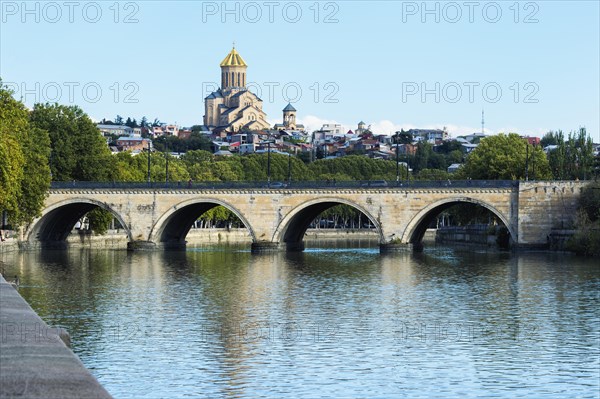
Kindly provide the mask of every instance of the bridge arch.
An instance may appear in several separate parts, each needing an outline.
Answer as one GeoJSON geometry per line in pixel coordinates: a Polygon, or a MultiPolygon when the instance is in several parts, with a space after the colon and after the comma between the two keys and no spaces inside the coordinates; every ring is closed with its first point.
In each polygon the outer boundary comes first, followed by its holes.
{"type": "Polygon", "coordinates": [[[384,236],[379,221],[363,207],[355,202],[336,197],[325,197],[304,202],[288,212],[278,225],[271,240],[275,243],[279,243],[286,244],[288,250],[301,250],[304,248],[303,241],[304,235],[310,224],[316,217],[324,211],[336,205],[347,205],[363,213],[370,221],[374,225],[378,235],[380,243],[384,242],[384,236]]]}
{"type": "Polygon", "coordinates": [[[62,247],[66,246],[66,239],[79,219],[92,210],[97,207],[107,210],[118,220],[125,230],[129,241],[133,240],[130,228],[125,222],[121,215],[107,203],[89,198],[81,197],[76,197],[70,199],[57,202],[42,210],[42,215],[31,223],[24,235],[25,241],[31,245],[36,245],[36,241],[39,241],[43,247],[62,247]]]}
{"type": "Polygon", "coordinates": [[[194,198],[196,199],[185,200],[170,207],[161,215],[152,228],[149,237],[149,241],[169,247],[185,247],[185,238],[196,220],[203,214],[209,210],[218,206],[222,206],[226,208],[237,216],[248,230],[253,242],[255,241],[255,234],[246,216],[235,207],[229,203],[216,198],[194,198]]]}
{"type": "Polygon", "coordinates": [[[467,203],[471,204],[475,204],[485,208],[498,217],[508,230],[513,243],[517,243],[517,233],[513,228],[507,215],[505,215],[490,203],[469,197],[449,197],[430,204],[418,212],[408,223],[402,236],[402,243],[420,244],[427,228],[434,219],[443,211],[455,205],[463,204],[467,203]]]}

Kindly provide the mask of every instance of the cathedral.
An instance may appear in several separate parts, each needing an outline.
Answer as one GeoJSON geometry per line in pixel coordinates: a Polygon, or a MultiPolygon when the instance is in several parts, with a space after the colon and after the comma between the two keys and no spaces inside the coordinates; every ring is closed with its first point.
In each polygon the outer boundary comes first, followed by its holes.
{"type": "Polygon", "coordinates": [[[263,101],[246,88],[246,73],[247,65],[234,47],[220,64],[221,72],[221,88],[212,93],[205,98],[205,107],[204,124],[209,130],[214,130],[234,132],[246,129],[251,130],[262,130],[271,128],[266,119],[266,114],[262,111],[263,101]]]}

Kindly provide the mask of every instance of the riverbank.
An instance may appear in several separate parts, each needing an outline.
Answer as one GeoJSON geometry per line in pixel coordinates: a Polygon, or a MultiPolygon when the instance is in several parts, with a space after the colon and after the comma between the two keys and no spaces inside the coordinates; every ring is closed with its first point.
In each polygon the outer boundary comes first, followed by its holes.
{"type": "Polygon", "coordinates": [[[9,252],[17,251],[19,248],[18,241],[16,237],[8,237],[10,238],[6,238],[1,242],[0,243],[0,254],[4,253],[9,252]]]}
{"type": "MultiPolygon", "coordinates": [[[[189,245],[213,244],[252,244],[252,239],[248,230],[244,228],[225,229],[219,228],[212,228],[208,229],[191,229],[185,239],[189,245]]],[[[88,232],[74,230],[68,237],[66,241],[70,248],[99,248],[112,249],[127,248],[128,238],[124,230],[109,230],[105,235],[95,235],[88,232]]],[[[310,240],[332,240],[363,239],[378,239],[377,231],[364,229],[308,229],[305,235],[305,239],[310,240]]],[[[0,248],[0,253],[15,251],[19,249],[18,241],[13,237],[1,243],[0,248]]]]}
{"type": "Polygon", "coordinates": [[[64,343],[64,330],[48,326],[35,312],[11,284],[9,284],[0,274],[0,398],[111,398],[110,394],[106,391],[85,367],[79,359],[64,343]]]}

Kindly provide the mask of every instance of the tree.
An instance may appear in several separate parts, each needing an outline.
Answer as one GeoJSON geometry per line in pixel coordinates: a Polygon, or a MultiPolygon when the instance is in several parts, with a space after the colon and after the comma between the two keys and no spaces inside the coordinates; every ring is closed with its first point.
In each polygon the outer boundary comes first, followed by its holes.
{"type": "Polygon", "coordinates": [[[554,177],[559,180],[570,179],[586,179],[591,178],[594,174],[594,166],[593,143],[585,128],[581,128],[576,132],[570,132],[567,140],[561,130],[555,133],[549,132],[555,140],[557,147],[548,153],[549,164],[554,177]]]}
{"type": "Polygon", "coordinates": [[[18,200],[21,188],[20,186],[23,178],[23,173],[24,157],[19,143],[14,134],[8,132],[8,120],[5,116],[5,104],[0,100],[0,196],[0,212],[4,210],[10,213],[18,211],[18,200]]]}
{"type": "Polygon", "coordinates": [[[594,182],[589,184],[582,190],[579,202],[579,210],[577,215],[576,228],[575,234],[568,240],[566,248],[579,254],[591,256],[600,256],[600,182],[594,182]]]}
{"type": "MultiPolygon", "coordinates": [[[[151,177],[152,181],[165,182],[167,169],[166,164],[168,156],[168,165],[169,181],[174,182],[184,182],[189,180],[190,176],[183,162],[171,156],[161,153],[153,153],[151,156],[151,177]]],[[[134,158],[140,158],[139,156],[134,158]]],[[[143,157],[145,161],[147,159],[143,157]]]]}
{"type": "Polygon", "coordinates": [[[313,179],[322,180],[329,175],[342,174],[348,176],[353,180],[395,180],[395,176],[396,165],[395,161],[388,161],[380,159],[371,159],[365,156],[351,155],[332,159],[318,160],[308,165],[308,170],[312,172],[312,176],[305,179],[309,180],[313,179]]]}
{"type": "Polygon", "coordinates": [[[544,148],[548,146],[549,145],[557,145],[559,141],[558,134],[552,131],[545,133],[540,142],[540,145],[544,148]]]}
{"type": "Polygon", "coordinates": [[[96,126],[86,114],[78,106],[67,106],[49,103],[44,104],[36,104],[30,116],[31,126],[45,130],[49,133],[51,145],[50,164],[53,180],[58,181],[106,181],[112,179],[112,170],[111,166],[113,159],[105,140],[96,126]]]}
{"type": "Polygon", "coordinates": [[[112,176],[115,181],[130,182],[138,182],[146,180],[147,176],[147,161],[146,154],[142,156],[133,156],[130,152],[121,152],[115,155],[113,161],[113,171],[112,176]]]}
{"type": "Polygon", "coordinates": [[[422,169],[418,174],[417,178],[420,180],[447,180],[449,179],[449,175],[446,171],[438,169],[422,169]]]}
{"type": "Polygon", "coordinates": [[[50,187],[51,176],[48,162],[50,154],[50,139],[47,131],[37,128],[30,128],[20,136],[25,162],[23,169],[24,175],[21,185],[21,191],[19,197],[19,212],[15,216],[16,223],[20,225],[23,224],[31,223],[43,207],[46,196],[50,187]]]}
{"type": "Polygon", "coordinates": [[[47,132],[33,127],[29,122],[29,113],[23,103],[16,100],[12,97],[12,92],[4,88],[0,79],[0,211],[7,211],[9,218],[14,226],[21,225],[28,223],[39,214],[50,184],[50,174],[48,165],[49,143],[47,132]]]}
{"type": "Polygon", "coordinates": [[[428,167],[430,158],[433,154],[432,147],[429,143],[420,141],[417,145],[417,150],[416,150],[414,163],[412,165],[415,172],[418,173],[419,171],[428,167]]]}
{"type": "Polygon", "coordinates": [[[549,164],[545,154],[539,147],[532,146],[524,139],[514,133],[507,134],[500,134],[487,137],[482,140],[476,149],[467,156],[465,164],[456,173],[458,178],[487,179],[499,179],[512,180],[525,178],[527,166],[529,171],[529,179],[547,179],[551,177],[549,164]]]}
{"type": "Polygon", "coordinates": [[[113,219],[113,214],[109,211],[104,209],[97,207],[91,211],[86,214],[89,220],[89,226],[92,231],[98,235],[102,235],[106,233],[113,219]]]}
{"type": "Polygon", "coordinates": [[[122,116],[118,115],[117,115],[114,122],[117,125],[121,125],[123,124],[123,120],[122,116]]]}
{"type": "Polygon", "coordinates": [[[200,150],[191,150],[182,155],[180,159],[188,165],[192,165],[196,163],[205,162],[212,162],[214,158],[213,154],[208,151],[200,150]]]}
{"type": "Polygon", "coordinates": [[[595,222],[600,220],[600,182],[594,182],[589,184],[582,190],[581,195],[579,202],[580,208],[584,211],[591,222],[595,222]]]}

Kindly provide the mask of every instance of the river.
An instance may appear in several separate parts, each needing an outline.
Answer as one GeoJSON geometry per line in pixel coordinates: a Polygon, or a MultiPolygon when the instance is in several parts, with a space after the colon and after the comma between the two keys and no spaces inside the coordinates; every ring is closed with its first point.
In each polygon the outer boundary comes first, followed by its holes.
{"type": "Polygon", "coordinates": [[[598,398],[600,386],[600,268],[596,260],[549,253],[510,253],[463,251],[440,247],[420,253],[381,254],[366,241],[340,246],[321,242],[300,253],[251,254],[246,246],[188,248],[185,252],[129,253],[125,251],[84,249],[2,254],[7,276],[20,275],[20,293],[48,324],[64,326],[71,334],[73,351],[115,398],[400,397],[515,397],[598,398]]]}

